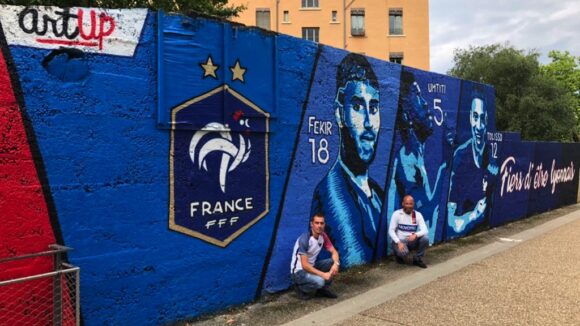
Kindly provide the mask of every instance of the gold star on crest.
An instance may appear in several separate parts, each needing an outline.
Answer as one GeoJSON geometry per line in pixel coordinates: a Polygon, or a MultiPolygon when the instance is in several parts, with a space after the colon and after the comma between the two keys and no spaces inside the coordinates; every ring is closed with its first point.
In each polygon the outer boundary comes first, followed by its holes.
{"type": "Polygon", "coordinates": [[[231,70],[233,75],[232,77],[232,81],[239,80],[243,83],[245,82],[244,77],[244,75],[247,69],[240,66],[240,65],[239,58],[236,62],[235,66],[229,68],[231,70]]]}
{"type": "Polygon", "coordinates": [[[211,57],[209,55],[206,63],[200,63],[200,65],[204,71],[203,79],[209,76],[210,76],[215,79],[217,79],[217,77],[216,70],[219,69],[219,65],[214,65],[213,61],[211,57]]]}

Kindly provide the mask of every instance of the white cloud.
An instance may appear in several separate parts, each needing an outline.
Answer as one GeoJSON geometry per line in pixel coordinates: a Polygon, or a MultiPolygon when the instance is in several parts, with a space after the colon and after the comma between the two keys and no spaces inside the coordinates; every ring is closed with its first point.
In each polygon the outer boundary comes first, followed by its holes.
{"type": "Polygon", "coordinates": [[[580,2],[576,0],[561,0],[557,1],[539,0],[518,1],[512,0],[465,1],[455,0],[430,0],[430,9],[431,70],[445,74],[453,65],[453,51],[458,48],[467,49],[470,45],[477,46],[508,42],[519,49],[535,49],[542,54],[540,61],[547,62],[547,53],[551,50],[566,50],[575,55],[580,55],[580,38],[578,34],[580,27],[580,2]]]}

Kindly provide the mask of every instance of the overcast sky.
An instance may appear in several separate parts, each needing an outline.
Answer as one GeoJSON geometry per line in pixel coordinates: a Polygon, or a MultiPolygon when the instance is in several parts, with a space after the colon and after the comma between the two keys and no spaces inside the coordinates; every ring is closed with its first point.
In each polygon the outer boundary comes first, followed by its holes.
{"type": "Polygon", "coordinates": [[[431,70],[436,72],[445,73],[453,66],[453,51],[457,48],[465,49],[472,45],[478,46],[504,42],[508,41],[518,49],[537,49],[542,55],[539,62],[548,63],[547,53],[551,50],[567,50],[576,56],[580,56],[580,0],[488,0],[484,1],[462,0],[430,0],[430,42],[431,70]]]}

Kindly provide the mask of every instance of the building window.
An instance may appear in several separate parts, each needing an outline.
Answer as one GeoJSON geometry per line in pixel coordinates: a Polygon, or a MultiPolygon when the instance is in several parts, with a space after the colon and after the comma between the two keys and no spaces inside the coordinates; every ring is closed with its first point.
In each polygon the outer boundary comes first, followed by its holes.
{"type": "Polygon", "coordinates": [[[270,10],[267,8],[260,8],[256,9],[256,26],[257,26],[264,29],[270,30],[270,10]]]}
{"type": "Polygon", "coordinates": [[[333,10],[331,14],[331,22],[337,22],[337,11],[335,10],[333,10]]]}
{"type": "Polygon", "coordinates": [[[351,12],[351,35],[354,36],[364,36],[365,34],[365,10],[363,9],[352,9],[351,12]]]}
{"type": "Polygon", "coordinates": [[[402,52],[393,52],[389,54],[389,61],[395,63],[399,64],[403,64],[403,60],[404,56],[402,52]]]}
{"type": "Polygon", "coordinates": [[[303,28],[302,29],[302,37],[303,39],[319,43],[319,28],[317,27],[305,27],[303,28]]]}
{"type": "Polygon", "coordinates": [[[283,12],[283,22],[287,23],[290,22],[289,13],[290,12],[286,10],[284,11],[283,12]]]}
{"type": "Polygon", "coordinates": [[[302,8],[319,8],[319,0],[302,0],[302,8]]]}
{"type": "Polygon", "coordinates": [[[403,10],[401,9],[390,9],[389,12],[389,34],[392,35],[403,35],[403,10]]]}

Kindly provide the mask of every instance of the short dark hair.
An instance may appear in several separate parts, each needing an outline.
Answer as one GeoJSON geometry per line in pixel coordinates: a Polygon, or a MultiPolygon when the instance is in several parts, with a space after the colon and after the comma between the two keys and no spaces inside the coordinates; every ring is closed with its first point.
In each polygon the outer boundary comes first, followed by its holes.
{"type": "Polygon", "coordinates": [[[310,217],[310,222],[314,222],[313,221],[315,217],[320,217],[325,218],[324,214],[321,212],[317,212],[310,217]]]}
{"type": "Polygon", "coordinates": [[[420,139],[426,139],[433,134],[433,129],[428,127],[420,121],[417,121],[417,117],[416,110],[413,103],[414,99],[408,98],[417,81],[413,72],[403,67],[400,78],[399,96],[396,120],[396,129],[398,130],[403,141],[407,141],[413,130],[420,139]]]}
{"type": "Polygon", "coordinates": [[[473,100],[477,98],[478,99],[482,101],[483,107],[483,111],[485,112],[486,118],[488,113],[487,111],[488,109],[487,104],[487,99],[485,95],[485,85],[477,83],[473,85],[471,100],[469,104],[470,104],[470,111],[472,110],[472,106],[473,100]]]}
{"type": "Polygon", "coordinates": [[[350,53],[343,58],[337,69],[336,83],[337,89],[345,86],[348,81],[368,81],[369,84],[378,90],[379,86],[376,75],[373,70],[371,65],[368,61],[365,56],[355,53],[350,53]]]}

